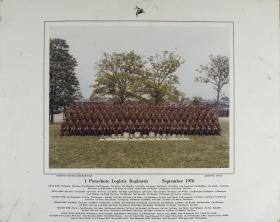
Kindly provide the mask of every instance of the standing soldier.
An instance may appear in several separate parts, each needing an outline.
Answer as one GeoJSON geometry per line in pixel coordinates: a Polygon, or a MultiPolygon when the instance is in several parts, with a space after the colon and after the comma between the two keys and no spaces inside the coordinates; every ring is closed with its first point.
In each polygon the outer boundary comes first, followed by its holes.
{"type": "Polygon", "coordinates": [[[194,135],[195,133],[195,123],[193,122],[190,123],[189,133],[190,135],[194,135]]]}
{"type": "Polygon", "coordinates": [[[113,126],[113,122],[111,120],[110,118],[107,124],[107,131],[108,135],[110,135],[114,133],[113,126]]]}
{"type": "Polygon", "coordinates": [[[135,128],[135,131],[138,132],[139,132],[139,128],[140,124],[138,120],[138,118],[137,118],[134,124],[135,128]]]}
{"type": "Polygon", "coordinates": [[[118,121],[119,120],[115,119],[112,125],[112,128],[113,134],[117,135],[118,131],[117,133],[118,121]]]}
{"type": "Polygon", "coordinates": [[[166,134],[171,134],[171,122],[169,118],[168,121],[167,119],[165,126],[166,124],[165,130],[166,128],[166,134]]]}
{"type": "Polygon", "coordinates": [[[73,135],[81,135],[81,127],[80,120],[77,120],[75,124],[75,134],[73,135]]]}
{"type": "Polygon", "coordinates": [[[87,124],[87,135],[92,135],[92,127],[93,123],[91,119],[90,118],[87,124]]]}
{"type": "Polygon", "coordinates": [[[60,136],[63,136],[67,134],[66,131],[66,124],[67,123],[63,122],[61,124],[60,132],[60,136]]]}
{"type": "Polygon", "coordinates": [[[123,117],[120,123],[121,131],[123,132],[127,132],[125,131],[126,123],[124,119],[124,117],[123,117]]]}
{"type": "Polygon", "coordinates": [[[175,118],[171,124],[171,134],[176,134],[177,132],[176,133],[177,127],[177,120],[176,122],[175,118]]]}
{"type": "Polygon", "coordinates": [[[84,119],[83,118],[81,125],[80,135],[85,136],[86,134],[87,129],[86,131],[87,124],[87,121],[84,119]]]}

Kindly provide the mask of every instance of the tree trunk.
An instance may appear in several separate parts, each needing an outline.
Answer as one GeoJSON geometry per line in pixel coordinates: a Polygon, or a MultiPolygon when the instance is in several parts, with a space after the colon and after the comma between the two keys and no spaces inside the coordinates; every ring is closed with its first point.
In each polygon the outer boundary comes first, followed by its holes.
{"type": "Polygon", "coordinates": [[[65,118],[66,109],[66,105],[65,107],[64,105],[62,113],[63,115],[63,120],[65,120],[66,116],[65,118]]]}
{"type": "Polygon", "coordinates": [[[160,102],[159,95],[156,95],[155,100],[155,105],[159,104],[160,102]]]}
{"type": "Polygon", "coordinates": [[[120,104],[124,104],[125,100],[125,98],[124,97],[120,97],[120,104]]]}
{"type": "Polygon", "coordinates": [[[161,100],[160,94],[157,90],[155,93],[155,105],[156,105],[160,104],[161,100]]]}
{"type": "Polygon", "coordinates": [[[217,110],[219,106],[220,94],[220,90],[217,90],[216,104],[216,105],[217,110]]]}
{"type": "Polygon", "coordinates": [[[49,120],[52,125],[54,122],[54,114],[52,109],[50,112],[50,116],[49,120]]]}

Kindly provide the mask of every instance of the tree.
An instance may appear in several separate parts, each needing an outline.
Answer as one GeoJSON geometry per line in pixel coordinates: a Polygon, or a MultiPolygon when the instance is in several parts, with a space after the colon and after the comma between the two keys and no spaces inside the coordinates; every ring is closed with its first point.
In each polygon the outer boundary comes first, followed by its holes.
{"type": "Polygon", "coordinates": [[[184,63],[184,62],[180,56],[174,54],[173,52],[163,51],[161,55],[157,54],[148,58],[150,66],[146,70],[143,80],[145,87],[145,92],[156,105],[164,101],[178,101],[180,93],[177,89],[176,85],[179,84],[179,79],[175,72],[176,72],[180,65],[184,63]]]}
{"type": "Polygon", "coordinates": [[[192,104],[195,105],[199,105],[201,103],[202,99],[202,97],[196,96],[194,97],[192,97],[192,104]]]}
{"type": "Polygon", "coordinates": [[[196,76],[195,81],[205,83],[209,83],[213,85],[213,89],[215,90],[216,94],[216,104],[218,107],[223,87],[229,83],[229,58],[225,56],[218,55],[216,56],[210,55],[209,58],[210,62],[206,65],[201,65],[199,69],[195,70],[201,75],[197,77],[196,76]]]}
{"type": "Polygon", "coordinates": [[[118,53],[114,52],[111,54],[105,53],[102,59],[97,64],[97,71],[95,83],[93,86],[94,89],[91,98],[95,98],[99,96],[111,96],[115,102],[119,103],[123,103],[131,99],[139,99],[140,95],[139,89],[141,76],[144,70],[144,62],[139,54],[138,56],[133,50],[129,52],[118,53]]]}
{"type": "Polygon", "coordinates": [[[220,100],[225,102],[229,102],[229,97],[225,96],[220,99],[220,100]]]}
{"type": "Polygon", "coordinates": [[[75,74],[75,67],[77,66],[77,62],[73,56],[69,54],[69,46],[64,39],[54,38],[56,39],[50,39],[50,46],[49,63],[50,67],[49,72],[49,108],[50,122],[53,123],[54,119],[54,115],[55,111],[62,107],[64,108],[74,101],[82,97],[79,86],[79,82],[75,74]]]}
{"type": "Polygon", "coordinates": [[[181,103],[186,99],[187,95],[185,92],[178,90],[179,96],[179,100],[181,103]]]}

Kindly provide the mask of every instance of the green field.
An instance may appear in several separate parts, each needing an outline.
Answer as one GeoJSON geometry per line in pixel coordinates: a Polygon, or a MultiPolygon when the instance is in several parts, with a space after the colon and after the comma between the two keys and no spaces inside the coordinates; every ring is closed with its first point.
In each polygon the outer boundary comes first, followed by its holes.
{"type": "Polygon", "coordinates": [[[98,137],[88,136],[81,136],[61,137],[59,134],[59,124],[50,124],[50,132],[49,162],[50,168],[229,168],[229,123],[220,123],[222,130],[222,136],[190,136],[190,141],[99,141],[98,137]]]}

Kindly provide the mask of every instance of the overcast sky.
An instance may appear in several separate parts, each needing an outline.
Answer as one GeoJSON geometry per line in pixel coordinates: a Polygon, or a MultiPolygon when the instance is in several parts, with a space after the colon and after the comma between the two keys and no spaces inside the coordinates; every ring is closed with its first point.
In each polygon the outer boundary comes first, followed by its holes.
{"type": "MultiPolygon", "coordinates": [[[[213,27],[198,25],[200,26],[177,26],[159,27],[143,26],[139,27],[127,26],[105,26],[101,27],[96,26],[84,27],[64,26],[50,27],[50,38],[61,38],[65,39],[70,47],[70,52],[76,59],[78,63],[76,70],[77,76],[79,80],[82,93],[85,98],[89,98],[92,92],[90,85],[94,84],[96,70],[95,65],[100,59],[104,52],[120,52],[134,50],[135,52],[145,56],[150,56],[165,50],[172,51],[181,56],[185,61],[177,71],[180,81],[179,90],[183,91],[188,97],[200,96],[206,99],[215,99],[215,94],[211,85],[199,83],[193,81],[198,72],[194,71],[202,64],[208,63],[210,53],[216,55],[218,54],[230,57],[230,48],[231,44],[230,31],[228,27],[213,27]]],[[[224,87],[224,95],[229,96],[229,87],[224,87]]]]}

